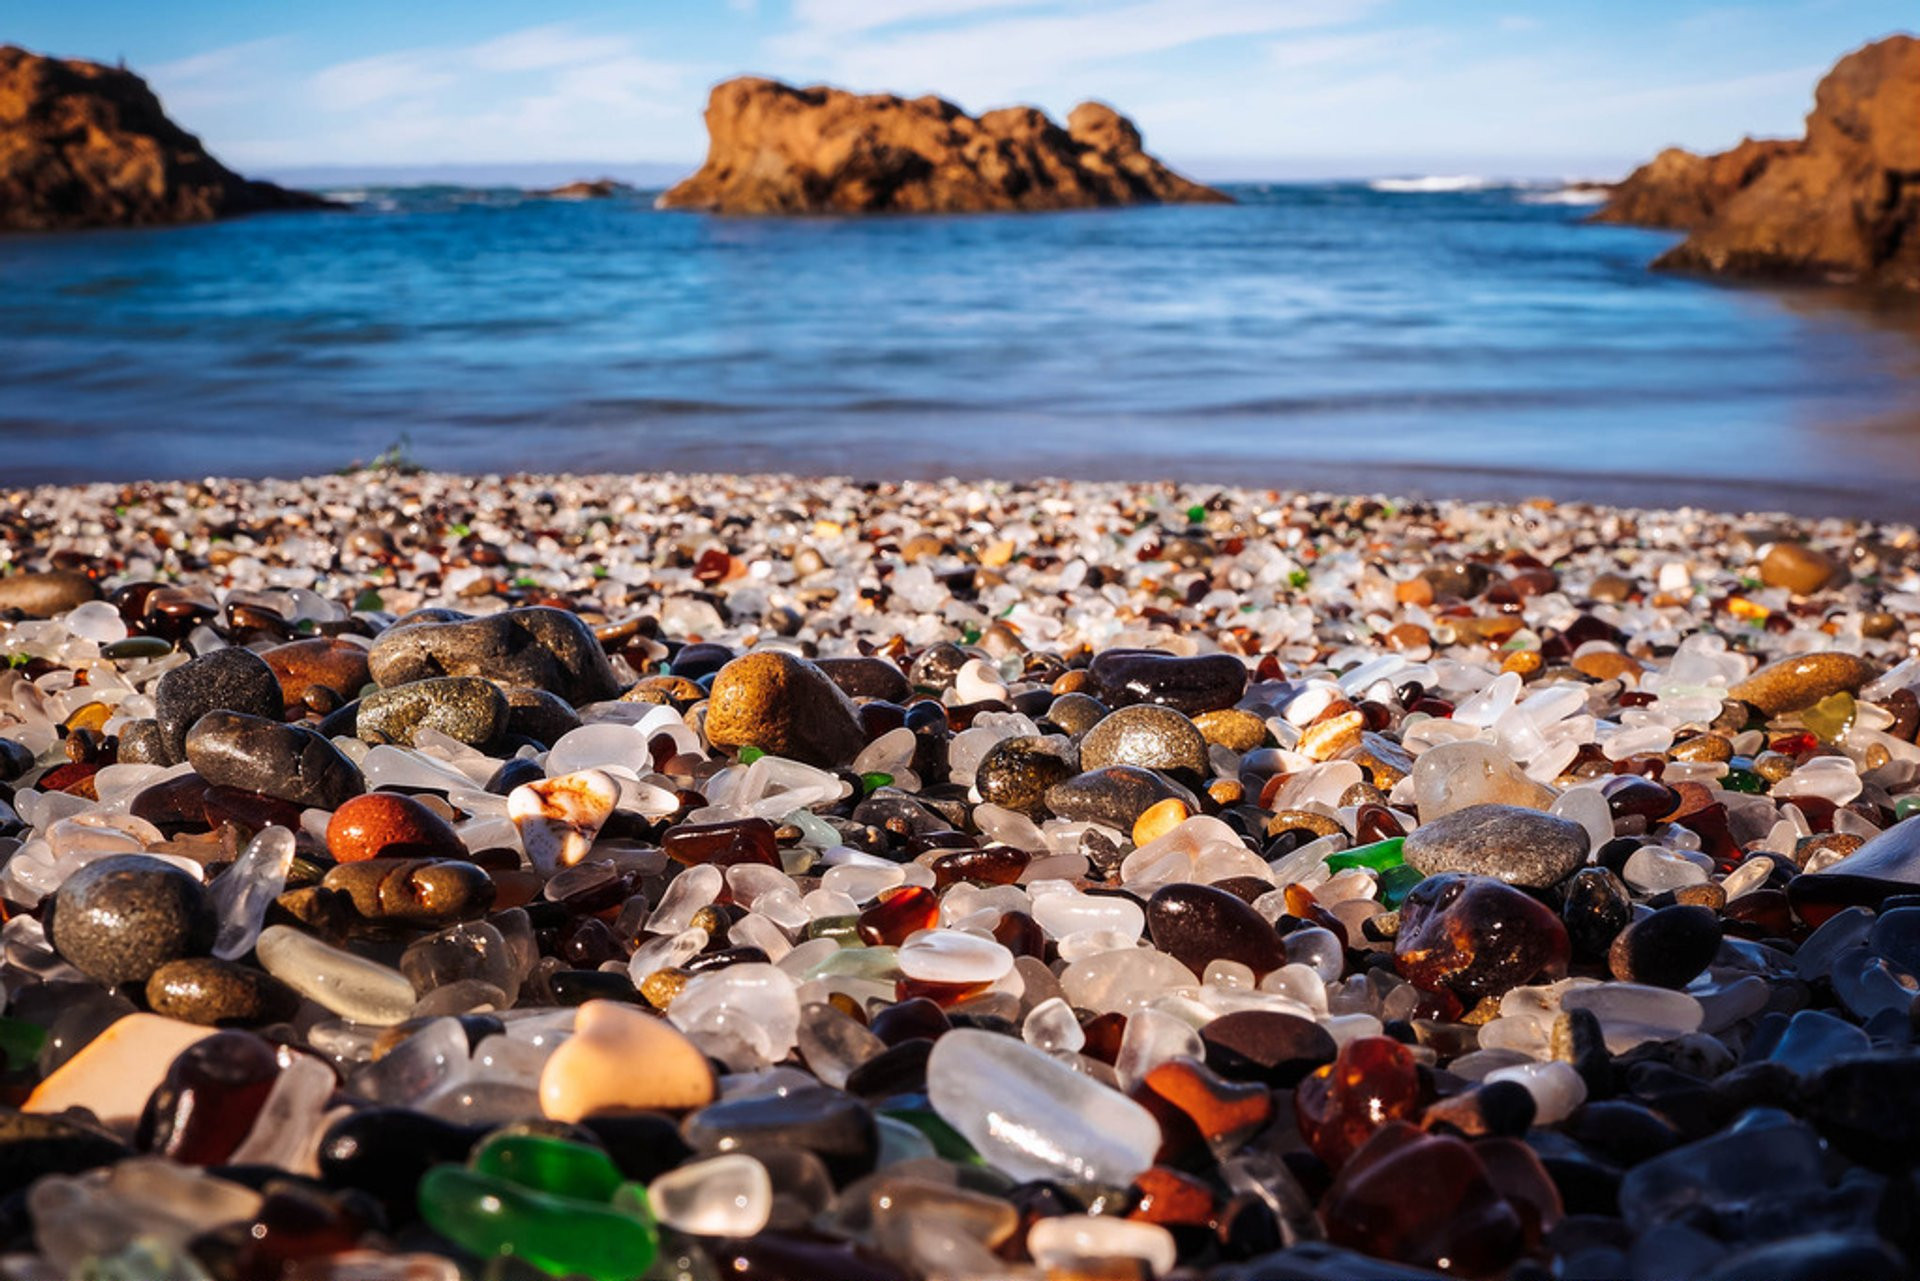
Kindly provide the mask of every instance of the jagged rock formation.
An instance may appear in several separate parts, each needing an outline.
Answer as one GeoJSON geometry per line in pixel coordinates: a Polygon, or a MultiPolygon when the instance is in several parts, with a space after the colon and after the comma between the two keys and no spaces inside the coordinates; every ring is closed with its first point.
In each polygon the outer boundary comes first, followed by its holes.
{"type": "Polygon", "coordinates": [[[1142,150],[1140,134],[1131,121],[1104,104],[1087,102],[1074,109],[1064,129],[1033,107],[1010,107],[972,117],[953,104],[933,96],[909,100],[889,95],[859,95],[827,87],[796,88],[768,79],[745,77],[715,87],[706,112],[711,147],[703,167],[660,197],[659,207],[741,214],[936,213],[1051,210],[1144,203],[1230,202],[1229,196],[1178,175],[1142,150]]]}
{"type": "Polygon", "coordinates": [[[193,222],[265,210],[325,207],[329,203],[318,197],[239,177],[210,156],[199,141],[167,118],[157,97],[140,77],[126,70],[80,60],[59,60],[0,45],[0,230],[40,230],[193,222]]]}
{"type": "Polygon", "coordinates": [[[1681,227],[1692,234],[1654,262],[1657,268],[1829,280],[1920,290],[1920,38],[1895,35],[1843,57],[1819,84],[1804,140],[1770,143],[1747,142],[1723,155],[1701,158],[1668,152],[1628,178],[1599,219],[1681,227]]]}
{"type": "Polygon", "coordinates": [[[1676,147],[1667,149],[1616,185],[1606,203],[1590,221],[1689,230],[1708,222],[1730,198],[1751,184],[1774,158],[1797,151],[1803,144],[1792,140],[1766,140],[1748,138],[1729,151],[1705,156],[1676,147]]]}

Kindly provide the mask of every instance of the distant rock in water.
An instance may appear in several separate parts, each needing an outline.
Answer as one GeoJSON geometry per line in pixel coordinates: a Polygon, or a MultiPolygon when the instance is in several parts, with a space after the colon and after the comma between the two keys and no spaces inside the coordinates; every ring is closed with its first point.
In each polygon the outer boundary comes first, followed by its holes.
{"type": "Polygon", "coordinates": [[[972,117],[950,102],[931,96],[910,100],[888,95],[859,95],[827,87],[797,88],[767,79],[743,77],[717,85],[706,108],[710,153],[700,170],[659,197],[659,207],[736,214],[936,213],[1053,210],[1150,203],[1230,203],[1229,196],[1176,174],[1142,150],[1140,134],[1131,121],[1104,104],[1089,102],[1074,108],[1064,129],[1036,108],[1014,106],[972,117]]]}
{"type": "Polygon", "coordinates": [[[1747,142],[1723,155],[1702,158],[1669,151],[1628,178],[1598,220],[1687,228],[1690,237],[1655,261],[1655,267],[1733,274],[1823,279],[1920,290],[1920,38],[1896,35],[1866,46],[1843,58],[1819,84],[1803,141],[1747,142]]]}
{"type": "Polygon", "coordinates": [[[46,230],[194,222],[259,211],[327,207],[329,203],[319,197],[240,177],[211,157],[199,140],[170,121],[148,84],[129,71],[85,61],[47,58],[14,46],[0,44],[0,230],[46,230]]]}
{"type": "Polygon", "coordinates": [[[1608,201],[1590,220],[1595,222],[1690,230],[1707,224],[1732,197],[1752,184],[1775,158],[1797,152],[1803,144],[1794,140],[1767,140],[1747,138],[1730,151],[1703,156],[1677,147],[1667,149],[1615,186],[1608,201]]]}
{"type": "Polygon", "coordinates": [[[630,185],[611,178],[603,178],[595,180],[578,180],[552,188],[530,191],[529,195],[546,198],[570,200],[604,199],[633,192],[630,185]]]}

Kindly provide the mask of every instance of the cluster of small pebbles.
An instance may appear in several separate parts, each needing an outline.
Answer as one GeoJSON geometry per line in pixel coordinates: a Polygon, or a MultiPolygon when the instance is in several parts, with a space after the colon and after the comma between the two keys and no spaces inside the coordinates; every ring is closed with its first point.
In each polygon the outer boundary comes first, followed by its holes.
{"type": "Polygon", "coordinates": [[[1920,698],[1920,542],[1912,528],[1539,504],[1498,507],[1142,484],[874,484],[770,477],[445,477],[373,473],[307,480],[0,490],[0,1277],[8,1281],[503,1281],[1277,1278],[1884,1278],[1920,1260],[1920,698]]]}

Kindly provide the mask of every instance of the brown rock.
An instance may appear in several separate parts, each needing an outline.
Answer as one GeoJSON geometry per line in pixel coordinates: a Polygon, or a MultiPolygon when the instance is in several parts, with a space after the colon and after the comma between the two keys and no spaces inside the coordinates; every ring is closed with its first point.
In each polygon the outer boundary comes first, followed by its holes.
{"type": "MultiPolygon", "coordinates": [[[[69,571],[19,572],[0,577],[0,611],[16,610],[27,617],[50,618],[99,597],[99,589],[92,579],[83,574],[69,571]]],[[[8,214],[4,207],[4,188],[0,188],[0,227],[4,227],[8,214]]],[[[0,165],[4,165],[4,152],[0,152],[0,165]]]]}
{"type": "Polygon", "coordinates": [[[354,699],[370,680],[366,647],[341,638],[320,637],[290,642],[264,651],[260,655],[279,680],[286,705],[290,709],[302,706],[310,690],[319,687],[330,689],[346,700],[354,699]]]}
{"type": "Polygon", "coordinates": [[[612,198],[617,195],[630,194],[633,190],[632,186],[611,178],[601,178],[596,180],[577,180],[553,188],[530,191],[529,195],[546,198],[575,200],[612,198]]]}
{"type": "Polygon", "coordinates": [[[1844,574],[1844,567],[1836,558],[1825,552],[1801,543],[1782,541],[1773,543],[1759,565],[1760,577],[1767,586],[1785,588],[1796,595],[1811,595],[1832,584],[1844,574]]]}
{"type": "Polygon", "coordinates": [[[1704,156],[1675,147],[1664,150],[1617,185],[1607,203],[1590,219],[1597,222],[1690,230],[1708,223],[1731,198],[1755,182],[1777,158],[1797,152],[1802,144],[1796,141],[1746,139],[1730,151],[1704,156]]]}
{"type": "Polygon", "coordinates": [[[327,850],[338,863],[345,864],[383,857],[465,858],[468,851],[449,823],[418,800],[395,792],[370,792],[346,801],[333,814],[326,828],[327,850]]]}
{"type": "Polygon", "coordinates": [[[1870,661],[1857,655],[1833,651],[1826,651],[1788,657],[1767,665],[1728,690],[1729,698],[1752,704],[1768,716],[1799,710],[1841,690],[1855,691],[1878,675],[1878,668],[1870,661]]]}
{"type": "Polygon", "coordinates": [[[0,45],[0,230],[42,230],[117,225],[145,225],[201,221],[257,211],[330,207],[322,198],[239,177],[210,156],[197,138],[174,125],[144,81],[129,71],[80,60],[59,60],[0,45]]]}
{"type": "Polygon", "coordinates": [[[846,764],[866,743],[852,702],[821,670],[803,658],[778,650],[758,650],[731,661],[715,676],[705,722],[707,737],[715,747],[731,749],[748,746],[822,767],[846,764]]]}
{"type": "Polygon", "coordinates": [[[1749,183],[1730,196],[1681,243],[1655,261],[1658,268],[1847,281],[1901,289],[1920,289],[1920,186],[1913,179],[1920,162],[1920,39],[1902,34],[1870,44],[1842,59],[1818,85],[1804,141],[1780,150],[1749,183]]]}
{"type": "Polygon", "coordinates": [[[1130,121],[1102,103],[1083,103],[1070,114],[1066,130],[1032,107],[1009,107],[974,117],[936,96],[907,100],[889,95],[859,95],[827,87],[797,88],[762,78],[741,77],[716,86],[705,111],[711,145],[703,168],[661,196],[660,207],[738,214],[905,213],[1050,210],[1145,203],[1229,203],[1230,197],[1175,174],[1141,149],[1141,136],[1130,121]]]}
{"type": "Polygon", "coordinates": [[[1618,651],[1606,650],[1595,650],[1575,656],[1571,664],[1574,669],[1596,680],[1620,680],[1636,684],[1643,669],[1640,663],[1630,656],[1618,651]]]}
{"type": "Polygon", "coordinates": [[[1203,712],[1193,717],[1194,724],[1206,741],[1242,754],[1255,750],[1267,742],[1270,735],[1265,721],[1252,712],[1236,708],[1227,708],[1203,712]]]}

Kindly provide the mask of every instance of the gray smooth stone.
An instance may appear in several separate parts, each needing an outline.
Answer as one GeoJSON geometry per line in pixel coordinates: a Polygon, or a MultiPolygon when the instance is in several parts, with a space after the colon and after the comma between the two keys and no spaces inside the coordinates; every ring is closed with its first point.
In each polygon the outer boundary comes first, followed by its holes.
{"type": "Polygon", "coordinates": [[[111,855],[86,864],[67,878],[53,895],[49,940],[60,955],[95,980],[110,987],[129,982],[144,982],[157,968],[170,961],[211,951],[219,922],[202,886],[185,872],[163,860],[144,855],[111,855]]]}
{"type": "Polygon", "coordinates": [[[1481,804],[1464,807],[1422,825],[1406,837],[1403,860],[1426,875],[1455,872],[1490,876],[1521,887],[1542,888],[1559,883],[1585,863],[1591,841],[1583,825],[1536,810],[1499,804],[1481,804]]]}
{"type": "Polygon", "coordinates": [[[483,747],[497,739],[506,728],[510,712],[507,699],[493,682],[474,676],[430,678],[376,691],[361,699],[355,722],[355,736],[369,743],[385,742],[413,746],[421,729],[434,729],[470,746],[483,747]]]}
{"type": "Polygon", "coordinates": [[[330,810],[367,789],[360,769],[326,738],[312,729],[222,709],[200,718],[186,739],[186,758],[208,783],[262,793],[298,804],[330,810]]]}
{"type": "Polygon", "coordinates": [[[547,607],[527,607],[478,618],[447,621],[443,610],[404,618],[377,639],[368,654],[370,674],[383,689],[439,676],[481,676],[507,685],[546,689],[574,705],[612,699],[620,689],[604,650],[589,625],[572,613],[547,607]]]}
{"type": "Polygon", "coordinates": [[[161,676],[154,689],[155,714],[170,765],[185,759],[185,744],[189,731],[206,713],[224,709],[277,720],[284,710],[283,690],[270,666],[247,648],[231,647],[201,655],[161,676]]]}

